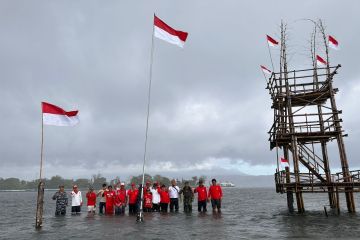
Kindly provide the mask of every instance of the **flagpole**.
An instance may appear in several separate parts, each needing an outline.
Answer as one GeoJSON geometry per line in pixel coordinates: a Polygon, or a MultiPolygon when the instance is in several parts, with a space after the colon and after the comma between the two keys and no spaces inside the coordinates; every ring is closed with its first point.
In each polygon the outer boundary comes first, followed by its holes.
{"type": "Polygon", "coordinates": [[[271,52],[268,41],[267,39],[267,44],[266,42],[268,49],[270,58],[272,66],[272,71],[274,72],[275,71],[272,57],[271,52]]]}
{"type": "Polygon", "coordinates": [[[44,138],[44,129],[43,116],[43,112],[41,112],[41,145],[40,164],[39,184],[38,187],[37,206],[36,215],[36,219],[35,228],[37,229],[41,228],[42,224],[43,212],[44,188],[43,175],[42,171],[43,167],[43,158],[44,138]]]}
{"type": "MultiPolygon", "coordinates": [[[[147,112],[146,127],[145,136],[144,151],[143,162],[142,183],[140,191],[141,191],[141,199],[139,212],[137,216],[137,222],[142,222],[144,221],[143,216],[143,203],[144,193],[143,188],[144,190],[145,176],[145,166],[146,162],[147,146],[148,135],[149,121],[150,109],[151,95],[152,75],[153,58],[154,52],[154,25],[153,23],[152,38],[151,48],[150,61],[149,77],[148,94],[147,112]]],[[[154,16],[155,18],[155,13],[154,16]]]]}

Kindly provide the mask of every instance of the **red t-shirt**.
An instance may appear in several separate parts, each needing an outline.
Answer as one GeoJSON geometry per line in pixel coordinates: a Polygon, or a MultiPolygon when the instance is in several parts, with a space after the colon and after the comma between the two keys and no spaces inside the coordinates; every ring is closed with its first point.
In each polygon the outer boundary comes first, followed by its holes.
{"type": "Polygon", "coordinates": [[[222,198],[222,196],[223,196],[221,187],[218,185],[211,185],[209,188],[209,189],[208,197],[212,197],[210,198],[216,200],[222,198]]]}
{"type": "Polygon", "coordinates": [[[124,189],[122,190],[120,189],[116,191],[115,201],[115,205],[119,206],[126,203],[126,190],[124,189]]]}
{"type": "Polygon", "coordinates": [[[170,199],[169,194],[167,191],[163,191],[160,189],[158,189],[158,191],[160,195],[160,203],[170,203],[170,199]]]}
{"type": "Polygon", "coordinates": [[[94,192],[89,192],[86,194],[87,202],[87,206],[94,206],[96,203],[96,193],[94,192]]]}
{"type": "Polygon", "coordinates": [[[106,205],[108,206],[112,206],[114,203],[115,193],[112,189],[112,191],[108,191],[104,192],[104,193],[106,200],[106,205]]]}
{"type": "Polygon", "coordinates": [[[205,186],[198,186],[195,190],[196,193],[198,193],[198,201],[203,201],[207,199],[207,191],[205,186]]]}
{"type": "Polygon", "coordinates": [[[130,189],[127,192],[127,194],[129,198],[129,204],[135,204],[137,201],[138,194],[139,190],[137,189],[134,190],[130,189]]]}
{"type": "Polygon", "coordinates": [[[144,207],[147,208],[152,208],[152,194],[150,193],[145,193],[144,196],[144,207]]]}

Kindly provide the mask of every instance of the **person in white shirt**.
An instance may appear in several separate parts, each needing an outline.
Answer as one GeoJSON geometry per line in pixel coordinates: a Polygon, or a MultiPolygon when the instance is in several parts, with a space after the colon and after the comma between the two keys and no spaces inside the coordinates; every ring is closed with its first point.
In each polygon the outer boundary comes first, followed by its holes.
{"type": "Polygon", "coordinates": [[[82,198],[81,191],[78,190],[78,186],[76,185],[73,186],[73,191],[71,193],[72,205],[71,212],[73,215],[76,214],[80,214],[81,210],[82,202],[83,204],[82,198]]]}
{"type": "Polygon", "coordinates": [[[176,184],[176,180],[174,179],[172,180],[171,181],[171,186],[169,188],[170,206],[170,212],[173,212],[175,206],[175,212],[178,212],[179,210],[179,195],[180,189],[176,184]]]}
{"type": "Polygon", "coordinates": [[[152,203],[153,205],[152,210],[155,212],[159,212],[160,210],[160,195],[158,191],[159,187],[158,183],[156,181],[153,185],[150,190],[152,194],[152,203]]]}

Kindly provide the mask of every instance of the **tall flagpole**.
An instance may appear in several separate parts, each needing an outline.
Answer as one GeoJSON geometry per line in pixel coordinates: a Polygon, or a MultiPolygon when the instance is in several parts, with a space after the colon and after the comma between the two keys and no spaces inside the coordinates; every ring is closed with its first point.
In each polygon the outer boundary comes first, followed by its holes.
{"type": "MultiPolygon", "coordinates": [[[[146,126],[145,138],[144,151],[143,164],[142,181],[141,190],[140,188],[141,194],[140,192],[141,199],[139,212],[137,216],[137,222],[142,222],[144,221],[143,216],[143,201],[144,193],[143,188],[144,190],[145,176],[145,166],[146,162],[147,144],[148,137],[149,119],[150,110],[151,94],[152,74],[153,57],[154,53],[154,24],[153,22],[152,41],[151,47],[150,64],[149,76],[148,95],[147,113],[146,126]]],[[[155,13],[154,16],[155,18],[155,13]]]]}
{"type": "Polygon", "coordinates": [[[36,215],[36,219],[35,228],[41,228],[42,224],[43,213],[44,187],[43,177],[42,173],[43,165],[43,158],[44,138],[44,133],[43,113],[41,109],[41,145],[40,164],[39,184],[38,187],[37,206],[36,215]]]}

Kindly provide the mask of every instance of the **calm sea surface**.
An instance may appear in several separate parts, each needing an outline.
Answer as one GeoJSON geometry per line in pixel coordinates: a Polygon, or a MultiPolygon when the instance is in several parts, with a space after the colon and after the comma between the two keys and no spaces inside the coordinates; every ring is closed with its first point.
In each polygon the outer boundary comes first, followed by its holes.
{"type": "MultiPolygon", "coordinates": [[[[324,206],[328,205],[326,194],[305,194],[305,207],[307,212],[302,215],[295,214],[291,215],[287,212],[285,195],[277,195],[273,189],[256,189],[224,188],[223,211],[221,215],[214,214],[210,211],[205,214],[194,212],[188,216],[182,212],[169,214],[145,213],[145,222],[136,224],[136,217],[130,216],[88,216],[83,206],[81,216],[70,216],[68,207],[68,215],[64,217],[54,217],[55,202],[51,200],[52,192],[45,192],[45,207],[43,228],[38,231],[34,229],[36,202],[36,192],[0,192],[1,211],[0,216],[0,239],[127,239],[259,239],[310,238],[314,239],[337,238],[360,239],[360,203],[359,194],[355,195],[358,214],[348,214],[345,207],[345,200],[341,199],[341,212],[339,216],[330,211],[328,218],[324,213],[324,206]]],[[[194,202],[193,207],[197,207],[194,202]]]]}

